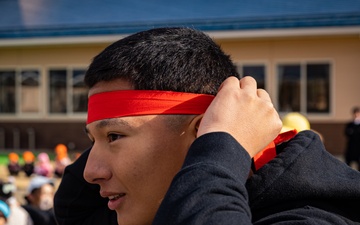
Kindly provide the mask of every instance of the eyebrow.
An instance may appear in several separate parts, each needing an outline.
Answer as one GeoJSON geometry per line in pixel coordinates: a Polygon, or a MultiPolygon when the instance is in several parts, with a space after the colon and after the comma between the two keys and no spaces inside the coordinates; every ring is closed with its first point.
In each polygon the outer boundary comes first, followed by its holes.
{"type": "Polygon", "coordinates": [[[101,120],[96,126],[96,128],[100,129],[105,127],[108,126],[125,126],[130,127],[130,124],[126,121],[120,118],[111,118],[113,119],[109,119],[101,120]]]}
{"type": "MultiPolygon", "coordinates": [[[[128,128],[131,128],[130,124],[126,121],[118,118],[114,118],[110,119],[106,119],[102,120],[97,124],[96,124],[95,128],[97,129],[101,129],[105,127],[114,126],[124,126],[128,128]]],[[[85,125],[84,131],[85,129],[86,134],[88,134],[90,133],[87,127],[85,125]]]]}

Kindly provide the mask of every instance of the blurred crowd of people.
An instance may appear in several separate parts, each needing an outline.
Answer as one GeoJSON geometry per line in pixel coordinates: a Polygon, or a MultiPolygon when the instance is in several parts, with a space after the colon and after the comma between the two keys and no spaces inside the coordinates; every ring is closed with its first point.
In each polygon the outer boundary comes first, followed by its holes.
{"type": "Polygon", "coordinates": [[[6,181],[0,181],[0,225],[56,225],[56,222],[53,210],[53,200],[55,192],[55,181],[51,178],[37,175],[33,175],[30,179],[30,182],[23,197],[25,201],[22,203],[15,195],[17,188],[15,184],[12,180],[6,181]]]}
{"type": "Polygon", "coordinates": [[[44,152],[39,153],[35,158],[34,152],[28,151],[24,151],[22,154],[23,161],[21,164],[19,155],[15,152],[9,153],[8,158],[9,158],[8,167],[9,174],[12,176],[17,176],[21,170],[29,177],[34,174],[47,177],[51,177],[55,176],[58,177],[62,177],[63,172],[66,166],[70,164],[73,160],[77,158],[76,154],[74,159],[69,158],[68,151],[66,145],[62,144],[58,144],[55,148],[55,159],[51,160],[48,153],[44,152]]]}
{"type": "Polygon", "coordinates": [[[53,161],[47,152],[41,152],[36,155],[31,151],[25,151],[20,154],[11,151],[8,155],[8,162],[7,166],[9,175],[7,180],[0,180],[0,225],[56,225],[53,209],[53,201],[56,188],[56,178],[61,178],[63,174],[65,167],[74,161],[80,154],[76,154],[70,157],[66,145],[62,144],[58,144],[54,150],[54,157],[53,161]],[[16,179],[20,176],[26,176],[30,181],[20,202],[16,195],[17,191],[16,179]],[[21,172],[25,173],[20,175],[21,172]]]}

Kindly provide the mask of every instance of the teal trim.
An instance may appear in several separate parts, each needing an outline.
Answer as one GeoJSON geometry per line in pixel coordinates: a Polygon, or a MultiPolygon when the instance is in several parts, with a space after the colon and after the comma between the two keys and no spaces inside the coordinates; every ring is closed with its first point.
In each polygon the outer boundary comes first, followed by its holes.
{"type": "Polygon", "coordinates": [[[0,200],[0,211],[4,214],[5,218],[9,218],[8,217],[10,214],[10,209],[9,207],[4,201],[0,200]]]}

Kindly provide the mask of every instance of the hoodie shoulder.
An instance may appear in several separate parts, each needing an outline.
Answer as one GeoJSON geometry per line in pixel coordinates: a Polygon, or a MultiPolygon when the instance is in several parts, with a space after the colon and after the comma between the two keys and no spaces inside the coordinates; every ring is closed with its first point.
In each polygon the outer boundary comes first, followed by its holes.
{"type": "Polygon", "coordinates": [[[351,202],[360,202],[360,173],[354,170],[330,154],[325,148],[318,134],[312,131],[301,131],[292,139],[284,144],[283,150],[271,161],[255,173],[248,181],[246,185],[249,195],[251,210],[263,209],[276,210],[277,206],[281,206],[289,209],[300,206],[315,206],[320,207],[318,202],[327,203],[322,205],[326,205],[326,210],[336,210],[340,207],[338,203],[343,200],[351,205],[351,202]]]}

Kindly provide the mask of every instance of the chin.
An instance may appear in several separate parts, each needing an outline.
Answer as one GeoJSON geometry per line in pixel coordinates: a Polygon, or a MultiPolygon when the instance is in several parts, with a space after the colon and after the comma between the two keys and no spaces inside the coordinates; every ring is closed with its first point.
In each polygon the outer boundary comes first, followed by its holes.
{"type": "Polygon", "coordinates": [[[117,221],[118,225],[151,225],[151,223],[146,223],[146,222],[141,220],[141,217],[132,217],[124,216],[124,214],[120,215],[117,211],[117,221]]]}
{"type": "MultiPolygon", "coordinates": [[[[141,211],[137,210],[130,210],[135,208],[128,209],[130,208],[125,209],[123,208],[122,210],[116,209],[118,210],[115,210],[117,214],[117,221],[118,225],[152,225],[153,219],[154,221],[155,213],[153,216],[152,213],[148,211],[150,210],[141,211]]],[[[139,205],[137,205],[136,209],[139,209],[139,205]]]]}

